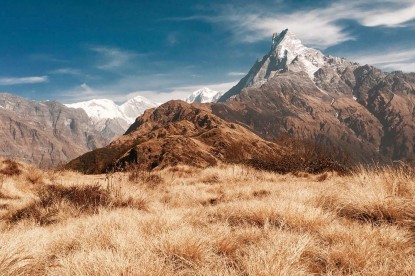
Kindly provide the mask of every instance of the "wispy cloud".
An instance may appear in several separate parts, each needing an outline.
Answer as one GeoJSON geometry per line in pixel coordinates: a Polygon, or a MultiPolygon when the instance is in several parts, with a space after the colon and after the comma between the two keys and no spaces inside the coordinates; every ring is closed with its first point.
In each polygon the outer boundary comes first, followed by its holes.
{"type": "Polygon", "coordinates": [[[226,75],[231,76],[244,76],[248,73],[240,72],[230,72],[226,75]]]}
{"type": "Polygon", "coordinates": [[[48,82],[48,77],[46,76],[32,76],[30,77],[0,77],[0,85],[11,85],[28,84],[32,84],[48,82]]]}
{"type": "Polygon", "coordinates": [[[375,5],[381,7],[375,7],[374,9],[366,11],[362,9],[357,10],[360,12],[354,16],[350,15],[357,20],[363,25],[372,27],[377,26],[386,26],[391,27],[400,26],[404,26],[406,22],[408,22],[415,19],[415,4],[413,0],[397,0],[393,1],[389,0],[373,1],[375,5]]]}
{"type": "Polygon", "coordinates": [[[401,71],[409,73],[410,72],[415,72],[415,61],[413,60],[412,62],[400,63],[392,63],[379,66],[385,70],[392,71],[401,71]]]}
{"type": "MultiPolygon", "coordinates": [[[[230,30],[238,41],[253,42],[270,38],[271,34],[282,29],[288,28],[293,32],[303,39],[304,43],[313,47],[326,48],[355,38],[345,30],[339,22],[342,20],[354,20],[364,26],[374,27],[375,26],[398,27],[404,26],[408,22],[415,19],[415,3],[411,0],[379,0],[371,1],[368,5],[367,1],[359,0],[349,1],[341,0],[324,7],[305,10],[298,10],[291,12],[279,11],[277,6],[264,8],[258,7],[256,8],[231,5],[224,5],[219,8],[217,15],[211,16],[194,16],[181,19],[184,20],[201,20],[219,24],[230,30]]],[[[180,20],[176,18],[172,20],[180,20]]]]}
{"type": "Polygon", "coordinates": [[[55,55],[47,54],[30,54],[28,57],[28,59],[35,61],[49,62],[58,63],[68,63],[69,61],[69,60],[54,56],[55,55]]]}
{"type": "Polygon", "coordinates": [[[77,69],[69,68],[58,68],[60,69],[56,69],[49,72],[51,74],[68,75],[78,76],[83,75],[81,71],[77,69]]]}
{"type": "Polygon", "coordinates": [[[100,56],[99,64],[97,66],[98,69],[107,70],[111,70],[118,69],[127,65],[133,59],[138,56],[138,54],[130,51],[120,49],[120,48],[99,46],[95,47],[91,47],[90,50],[99,54],[100,56]]]}
{"type": "Polygon", "coordinates": [[[397,70],[401,70],[407,72],[415,72],[415,49],[393,49],[380,53],[363,53],[358,55],[352,56],[350,58],[362,64],[369,64],[388,71],[397,70]]]}
{"type": "Polygon", "coordinates": [[[169,46],[173,46],[178,44],[179,43],[178,34],[176,32],[172,32],[167,35],[166,41],[169,46]]]}
{"type": "Polygon", "coordinates": [[[83,83],[78,86],[72,88],[62,92],[62,96],[66,99],[65,102],[69,103],[85,101],[95,99],[101,99],[105,98],[117,101],[119,97],[123,97],[122,94],[120,95],[116,92],[103,89],[99,88],[94,88],[86,83],[83,83]]]}

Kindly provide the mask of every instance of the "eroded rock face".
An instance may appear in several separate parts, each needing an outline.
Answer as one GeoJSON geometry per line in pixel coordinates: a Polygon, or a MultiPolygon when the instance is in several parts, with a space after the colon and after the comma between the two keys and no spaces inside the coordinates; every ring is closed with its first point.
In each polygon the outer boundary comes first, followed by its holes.
{"type": "Polygon", "coordinates": [[[231,161],[238,158],[248,159],[277,153],[281,148],[273,143],[265,141],[250,131],[238,125],[227,122],[214,115],[202,105],[191,105],[182,101],[170,101],[154,109],[148,110],[141,116],[135,122],[122,137],[118,138],[107,147],[90,152],[70,162],[66,167],[88,173],[100,173],[114,169],[119,170],[131,165],[138,166],[144,169],[159,169],[180,164],[186,164],[201,167],[213,165],[223,161],[231,161]]]}
{"type": "Polygon", "coordinates": [[[16,159],[42,167],[50,167],[65,163],[74,158],[86,152],[105,145],[107,142],[95,131],[91,125],[88,117],[85,112],[68,108],[61,104],[53,101],[43,102],[30,101],[14,95],[8,94],[0,94],[0,155],[6,158],[16,159]]]}
{"type": "MultiPolygon", "coordinates": [[[[363,131],[355,131],[357,135],[360,135],[371,143],[375,142],[381,155],[393,160],[404,160],[413,161],[415,157],[415,116],[414,111],[415,77],[414,73],[406,74],[399,72],[387,73],[368,65],[363,66],[350,66],[344,70],[348,73],[341,75],[341,81],[337,82],[332,82],[330,78],[316,74],[317,85],[324,87],[328,87],[326,91],[343,91],[337,96],[332,94],[333,98],[337,98],[342,96],[351,94],[356,104],[351,104],[349,108],[361,106],[367,110],[376,120],[365,120],[373,125],[378,125],[380,135],[380,143],[372,137],[368,137],[369,132],[365,129],[363,131]]],[[[353,126],[357,126],[353,119],[350,123],[346,122],[346,125],[353,126]]]]}
{"type": "Polygon", "coordinates": [[[329,146],[341,147],[353,153],[353,157],[357,160],[369,161],[373,159],[379,160],[377,150],[381,142],[382,132],[382,127],[374,115],[350,97],[339,97],[335,99],[319,90],[310,79],[303,74],[287,72],[277,75],[259,88],[249,88],[245,89],[231,100],[223,104],[211,104],[212,112],[223,119],[244,125],[262,137],[268,140],[277,140],[281,137],[287,135],[317,142],[329,146]]]}
{"type": "Polygon", "coordinates": [[[214,114],[224,119],[244,125],[264,138],[272,140],[287,135],[313,140],[328,145],[335,144],[348,150],[357,161],[415,160],[415,114],[414,109],[415,73],[406,74],[401,72],[387,73],[368,65],[362,66],[356,63],[340,58],[325,56],[320,52],[303,46],[300,40],[286,30],[274,36],[270,52],[254,65],[248,74],[234,87],[224,94],[220,100],[221,104],[212,104],[211,107],[214,114]]]}

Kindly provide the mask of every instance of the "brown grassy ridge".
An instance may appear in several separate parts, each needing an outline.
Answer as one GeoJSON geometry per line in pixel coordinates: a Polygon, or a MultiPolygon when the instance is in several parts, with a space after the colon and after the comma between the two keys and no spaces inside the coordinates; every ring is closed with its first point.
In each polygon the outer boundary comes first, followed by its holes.
{"type": "Polygon", "coordinates": [[[413,275],[415,271],[415,176],[406,168],[361,168],[343,177],[335,173],[284,175],[257,170],[243,165],[223,165],[202,169],[180,166],[156,172],[141,172],[88,176],[70,172],[37,171],[41,178],[35,184],[27,177],[35,169],[19,164],[20,175],[4,176],[0,179],[0,254],[0,275],[254,275],[351,275],[413,275]]]}

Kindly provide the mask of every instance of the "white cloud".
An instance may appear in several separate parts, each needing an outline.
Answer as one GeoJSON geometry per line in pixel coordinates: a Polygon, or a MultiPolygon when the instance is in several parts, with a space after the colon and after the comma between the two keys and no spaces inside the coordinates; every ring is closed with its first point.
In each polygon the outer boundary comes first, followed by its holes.
{"type": "Polygon", "coordinates": [[[401,71],[409,73],[410,72],[415,72],[415,61],[411,62],[403,63],[394,63],[384,64],[381,66],[380,67],[388,71],[401,71]]]}
{"type": "Polygon", "coordinates": [[[0,80],[0,85],[10,85],[27,84],[31,84],[48,82],[48,77],[46,76],[34,76],[30,77],[1,77],[0,80]]]}
{"type": "Polygon", "coordinates": [[[54,70],[50,71],[50,74],[56,74],[67,75],[71,75],[78,76],[83,75],[80,70],[75,69],[71,68],[61,68],[54,70]]]}
{"type": "Polygon", "coordinates": [[[402,26],[404,23],[415,19],[415,4],[412,0],[406,1],[378,1],[384,4],[390,3],[394,3],[401,6],[396,8],[397,9],[390,10],[390,7],[385,6],[385,7],[378,8],[368,12],[362,11],[357,15],[356,19],[363,25],[372,27],[377,26],[391,26],[389,27],[398,26],[402,26]]]}
{"type": "Polygon", "coordinates": [[[168,45],[171,46],[177,45],[179,43],[178,34],[176,32],[172,32],[168,34],[166,40],[168,45]]]}
{"type": "Polygon", "coordinates": [[[80,85],[81,91],[82,89],[82,94],[80,95],[85,96],[94,96],[98,95],[99,91],[97,91],[93,89],[85,83],[84,83],[80,85]]]}
{"type": "Polygon", "coordinates": [[[30,60],[47,62],[60,63],[68,63],[69,61],[70,60],[60,58],[50,54],[30,54],[28,57],[30,60]]]}
{"type": "Polygon", "coordinates": [[[248,73],[240,72],[230,72],[226,75],[231,76],[244,76],[248,73]]]}
{"type": "Polygon", "coordinates": [[[225,28],[230,30],[238,41],[253,42],[266,39],[270,39],[272,33],[277,32],[287,28],[301,38],[306,45],[321,48],[326,48],[340,43],[346,41],[355,39],[339,24],[339,20],[354,20],[365,26],[373,27],[376,26],[399,27],[404,25],[408,21],[415,19],[415,3],[411,0],[379,0],[371,1],[369,5],[367,1],[359,0],[350,1],[342,0],[333,3],[325,7],[306,10],[297,10],[290,13],[278,11],[278,4],[274,7],[260,8],[253,9],[244,7],[227,5],[223,6],[219,9],[219,14],[215,16],[194,16],[190,18],[184,18],[184,20],[204,20],[219,24],[225,28]]]}
{"type": "Polygon", "coordinates": [[[273,33],[288,28],[299,37],[308,45],[318,47],[325,47],[333,45],[352,39],[352,37],[342,31],[342,28],[332,23],[330,18],[322,16],[320,12],[315,11],[309,12],[298,12],[290,14],[271,15],[263,14],[245,14],[237,13],[222,17],[224,21],[228,21],[229,26],[235,35],[235,39],[247,42],[254,42],[265,39],[270,39],[273,33]]]}
{"type": "Polygon", "coordinates": [[[411,59],[415,59],[415,49],[396,49],[385,52],[378,54],[369,54],[367,53],[363,55],[354,57],[356,60],[362,63],[373,64],[379,64],[394,63],[407,61],[411,59]]]}
{"type": "Polygon", "coordinates": [[[395,70],[401,70],[405,72],[415,72],[415,49],[393,49],[380,53],[362,53],[358,55],[350,56],[349,58],[362,64],[367,64],[375,66],[381,69],[388,70],[388,71],[395,70]]]}
{"type": "Polygon", "coordinates": [[[95,99],[99,99],[106,98],[114,100],[117,100],[113,98],[121,96],[109,91],[98,88],[93,88],[87,84],[86,83],[82,83],[82,84],[76,87],[69,89],[65,91],[62,91],[62,95],[63,97],[68,99],[67,103],[79,102],[84,101],[95,99]]]}
{"type": "Polygon", "coordinates": [[[137,54],[129,51],[123,50],[118,48],[110,47],[99,46],[89,48],[96,53],[100,54],[101,58],[100,57],[100,62],[97,67],[98,69],[107,70],[111,70],[119,68],[124,66],[128,64],[131,60],[137,56],[137,54]]]}

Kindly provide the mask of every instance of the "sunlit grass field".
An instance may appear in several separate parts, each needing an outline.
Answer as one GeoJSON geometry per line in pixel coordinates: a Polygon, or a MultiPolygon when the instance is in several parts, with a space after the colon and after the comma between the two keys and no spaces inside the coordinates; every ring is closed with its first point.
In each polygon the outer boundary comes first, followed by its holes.
{"type": "Polygon", "coordinates": [[[134,172],[87,176],[72,172],[43,171],[24,165],[2,160],[0,166],[0,275],[313,275],[344,275],[415,275],[415,178],[408,170],[387,168],[358,169],[350,175],[339,176],[334,173],[282,175],[257,170],[241,165],[224,165],[203,169],[182,166],[174,167],[155,172],[134,172]]]}

